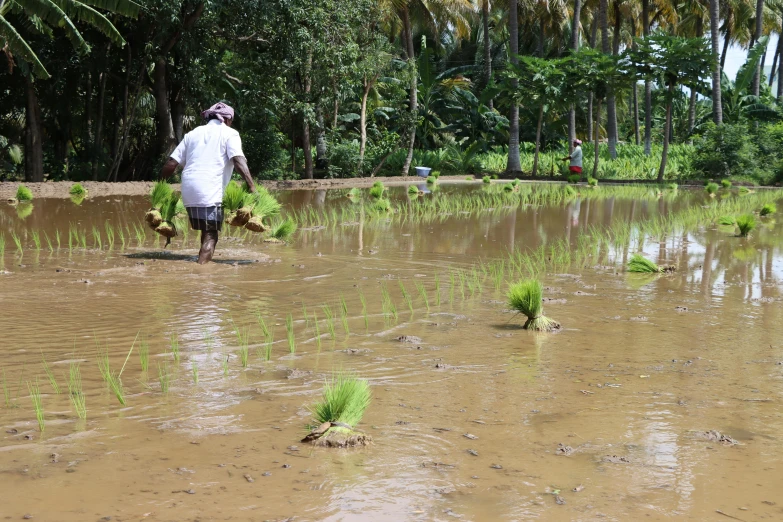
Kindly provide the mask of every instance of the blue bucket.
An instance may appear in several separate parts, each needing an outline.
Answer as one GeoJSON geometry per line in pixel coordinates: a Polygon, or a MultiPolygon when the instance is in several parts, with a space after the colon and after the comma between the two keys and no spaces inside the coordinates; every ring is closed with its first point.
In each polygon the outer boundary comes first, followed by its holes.
{"type": "Polygon", "coordinates": [[[420,177],[424,177],[425,178],[429,176],[432,169],[427,167],[416,166],[415,169],[416,175],[420,177]]]}

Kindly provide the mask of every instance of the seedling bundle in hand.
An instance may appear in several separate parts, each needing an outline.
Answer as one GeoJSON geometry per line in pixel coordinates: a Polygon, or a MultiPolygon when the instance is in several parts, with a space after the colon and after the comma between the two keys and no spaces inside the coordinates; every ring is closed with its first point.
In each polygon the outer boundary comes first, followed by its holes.
{"type": "Polygon", "coordinates": [[[165,181],[160,181],[156,183],[151,192],[150,197],[151,209],[145,214],[145,221],[148,226],[167,239],[166,245],[170,244],[170,238],[177,236],[177,229],[174,222],[180,200],[180,194],[174,192],[170,185],[165,181]]]}
{"type": "Polygon", "coordinates": [[[232,181],[225,189],[223,201],[223,208],[227,212],[226,221],[229,225],[245,228],[254,232],[265,232],[270,218],[280,214],[281,204],[263,187],[258,187],[256,193],[250,193],[246,188],[232,181]]]}

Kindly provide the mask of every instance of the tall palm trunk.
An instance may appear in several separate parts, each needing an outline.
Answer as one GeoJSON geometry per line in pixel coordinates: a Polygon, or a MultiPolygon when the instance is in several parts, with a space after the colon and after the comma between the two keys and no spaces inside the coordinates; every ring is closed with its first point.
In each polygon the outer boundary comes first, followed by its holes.
{"type": "MultiPolygon", "coordinates": [[[[762,38],[763,22],[763,18],[764,0],[757,0],[756,5],[755,25],[754,42],[758,42],[762,38]]],[[[762,61],[757,64],[752,85],[752,91],[754,96],[758,96],[760,91],[761,68],[764,62],[762,61]]]]}
{"type": "Polygon", "coordinates": [[[411,121],[409,131],[410,132],[407,155],[401,173],[402,176],[407,176],[411,165],[416,137],[417,113],[418,100],[417,98],[418,76],[416,71],[415,54],[409,8],[407,3],[402,11],[403,28],[405,40],[405,48],[411,76],[410,82],[409,101],[409,108],[411,121]]]}
{"type": "Polygon", "coordinates": [[[779,101],[783,99],[783,23],[781,29],[779,36],[778,43],[779,56],[778,67],[778,75],[777,92],[776,94],[779,101]]]}
{"type": "MultiPolygon", "coordinates": [[[[587,121],[588,137],[587,135],[588,142],[594,142],[593,127],[593,119],[594,97],[593,91],[588,93],[588,106],[587,121]]],[[[598,25],[595,19],[592,22],[590,38],[589,42],[590,48],[596,48],[597,30],[598,25]]]]}
{"type": "MultiPolygon", "coordinates": [[[[652,118],[652,84],[649,79],[645,79],[644,85],[645,91],[644,95],[645,99],[644,150],[645,154],[649,156],[651,153],[651,140],[652,118]]],[[[649,0],[643,0],[642,5],[642,24],[643,38],[649,36],[650,25],[649,14],[649,0]]],[[[719,0],[713,0],[716,2],[719,0]]]]}
{"type": "Polygon", "coordinates": [[[597,178],[597,173],[599,161],[599,155],[600,141],[599,136],[600,128],[601,98],[596,98],[595,118],[594,131],[595,140],[594,141],[594,162],[592,176],[593,178],[597,178]]]}
{"type": "MultiPolygon", "coordinates": [[[[484,74],[484,80],[485,86],[490,83],[492,75],[492,66],[491,43],[489,28],[489,0],[482,0],[482,20],[483,32],[484,74]]],[[[493,101],[491,98],[488,103],[489,108],[493,110],[493,101]]]]}
{"type": "Polygon", "coordinates": [[[369,93],[378,76],[377,73],[372,79],[368,79],[366,75],[364,78],[364,83],[360,111],[360,141],[359,164],[359,170],[361,173],[361,169],[365,154],[367,137],[366,124],[367,101],[369,93]]]}
{"type": "MultiPolygon", "coordinates": [[[[721,96],[721,69],[722,65],[716,59],[713,63],[712,72],[712,91],[713,113],[713,119],[716,125],[722,124],[723,120],[723,116],[721,96]]],[[[709,9],[710,7],[710,23],[711,39],[713,55],[717,58],[719,47],[719,32],[720,28],[719,7],[719,0],[710,0],[709,9]]],[[[727,41],[730,35],[726,34],[727,41]]]]}
{"type": "Polygon", "coordinates": [[[175,136],[168,92],[166,73],[167,63],[164,58],[160,58],[156,61],[153,73],[153,92],[156,103],[157,145],[157,155],[169,154],[177,144],[175,136]]]}
{"type": "MultiPolygon", "coordinates": [[[[507,165],[507,172],[512,173],[521,171],[519,144],[519,108],[516,102],[512,101],[509,118],[509,147],[507,165]]],[[[509,58],[512,63],[517,65],[519,52],[518,45],[518,19],[517,0],[509,0],[509,15],[508,24],[510,44],[509,47],[509,58]]],[[[512,89],[515,90],[518,86],[517,80],[512,80],[512,89]]]]}
{"type": "Polygon", "coordinates": [[[673,84],[670,84],[668,88],[669,94],[669,100],[667,100],[666,113],[666,121],[664,131],[664,138],[662,156],[657,178],[657,182],[661,183],[663,180],[667,161],[669,144],[671,135],[672,113],[672,108],[673,84]]]}
{"type": "MultiPolygon", "coordinates": [[[[633,120],[635,145],[639,146],[640,142],[639,116],[638,95],[638,86],[635,80],[633,84],[631,104],[633,115],[633,120]]],[[[635,50],[636,46],[635,40],[636,38],[636,22],[632,17],[631,22],[631,31],[633,40],[634,40],[632,45],[635,50]]]]}
{"type": "MultiPolygon", "coordinates": [[[[617,155],[616,149],[618,138],[618,133],[616,107],[616,97],[614,93],[614,89],[610,87],[607,98],[607,123],[608,145],[610,156],[614,159],[617,155]]],[[[615,0],[613,5],[615,21],[613,35],[612,54],[616,56],[619,52],[620,42],[620,35],[622,19],[620,12],[618,0],[615,0]]],[[[604,49],[603,52],[608,52],[604,49]]]]}
{"type": "MultiPolygon", "coordinates": [[[[695,124],[696,108],[696,104],[697,98],[695,90],[691,88],[689,103],[688,122],[688,135],[692,134],[695,124]]],[[[703,22],[700,17],[696,22],[696,36],[702,39],[703,35],[703,22]]]]}
{"type": "MultiPolygon", "coordinates": [[[[574,0],[574,9],[572,25],[571,42],[571,47],[572,51],[577,52],[579,45],[579,31],[581,11],[582,4],[581,0],[574,0]]],[[[569,126],[568,131],[569,151],[573,151],[573,143],[576,138],[576,112],[573,103],[569,110],[569,126]]],[[[590,125],[589,120],[588,122],[588,128],[590,125]]]]}
{"type": "Polygon", "coordinates": [[[532,172],[532,176],[535,177],[537,173],[539,160],[539,156],[541,137],[542,126],[544,114],[544,105],[543,102],[540,106],[539,111],[536,132],[536,140],[535,147],[534,162],[532,172]]]}
{"type": "Polygon", "coordinates": [[[98,170],[101,163],[101,157],[103,154],[103,124],[105,104],[105,93],[108,76],[108,72],[101,72],[99,79],[99,89],[97,103],[97,111],[95,137],[92,149],[92,181],[98,181],[98,170]]]}
{"type": "Polygon", "coordinates": [[[720,57],[720,67],[722,71],[725,67],[726,58],[728,50],[731,43],[731,30],[730,26],[726,28],[726,33],[724,36],[724,41],[722,51],[720,57]]]}
{"type": "MultiPolygon", "coordinates": [[[[307,179],[313,179],[313,163],[312,150],[310,140],[310,125],[306,114],[302,113],[302,144],[304,156],[304,177],[307,179]]],[[[304,99],[308,101],[311,90],[311,77],[312,53],[308,52],[307,60],[305,65],[305,69],[303,73],[303,89],[304,99]]]]}
{"type": "Polygon", "coordinates": [[[778,46],[776,47],[771,68],[770,73],[768,80],[768,86],[771,87],[773,83],[776,76],[777,69],[776,69],[780,52],[780,43],[781,39],[779,36],[778,41],[778,46]]]}
{"type": "Polygon", "coordinates": [[[40,107],[34,84],[32,78],[28,75],[24,75],[26,100],[25,137],[25,180],[29,182],[44,182],[43,164],[42,129],[42,121],[40,107]]]}

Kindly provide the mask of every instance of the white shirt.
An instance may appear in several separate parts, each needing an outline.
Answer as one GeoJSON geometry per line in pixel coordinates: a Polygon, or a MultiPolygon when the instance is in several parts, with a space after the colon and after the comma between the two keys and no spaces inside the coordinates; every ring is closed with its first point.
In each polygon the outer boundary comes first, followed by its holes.
{"type": "Polygon", "coordinates": [[[241,140],[238,132],[218,120],[212,120],[188,133],[170,156],[183,167],[181,187],[183,204],[187,207],[207,207],[221,204],[224,190],[230,181],[233,170],[232,157],[244,156],[241,146],[241,140]]]}
{"type": "Polygon", "coordinates": [[[571,154],[570,166],[582,167],[583,155],[582,151],[581,146],[576,146],[571,154]]]}

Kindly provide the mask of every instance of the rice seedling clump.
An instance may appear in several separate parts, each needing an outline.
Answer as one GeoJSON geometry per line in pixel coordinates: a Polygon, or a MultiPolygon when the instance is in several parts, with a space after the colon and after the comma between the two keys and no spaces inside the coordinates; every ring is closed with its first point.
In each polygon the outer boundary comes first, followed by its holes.
{"type": "Polygon", "coordinates": [[[598,180],[594,178],[590,177],[588,179],[588,185],[591,187],[596,187],[598,184],[598,180]]]}
{"type": "Polygon", "coordinates": [[[491,178],[490,177],[485,175],[482,179],[483,183],[488,184],[492,183],[491,182],[491,178]]]}
{"type": "Polygon", "coordinates": [[[428,176],[426,179],[426,183],[429,184],[435,184],[437,179],[436,177],[432,176],[428,176]]]}
{"type": "Polygon", "coordinates": [[[407,190],[407,193],[411,196],[418,196],[420,192],[417,186],[413,185],[410,185],[407,190]]]}
{"type": "Polygon", "coordinates": [[[317,445],[329,447],[344,447],[366,445],[372,441],[371,437],[356,429],[372,399],[372,395],[368,381],[340,373],[330,381],[325,382],[320,401],[313,405],[311,411],[315,422],[310,431],[301,442],[312,442],[317,445]]]}
{"type": "Polygon", "coordinates": [[[360,199],[362,194],[361,190],[358,188],[354,187],[348,192],[347,197],[351,198],[352,200],[356,201],[360,199]]]}
{"type": "Polygon", "coordinates": [[[575,184],[579,182],[581,178],[581,176],[577,174],[572,174],[567,177],[567,181],[571,184],[575,184]]]}
{"type": "Polygon", "coordinates": [[[372,199],[376,200],[380,200],[383,196],[385,191],[385,187],[382,182],[376,181],[369,190],[369,194],[372,199]]]}
{"type": "Polygon", "coordinates": [[[530,330],[550,332],[561,328],[559,323],[543,315],[543,289],[539,280],[531,279],[512,284],[507,294],[509,306],[514,310],[526,316],[527,319],[522,328],[530,330]]]}
{"type": "Polygon", "coordinates": [[[676,270],[676,267],[672,266],[659,266],[650,260],[639,254],[633,254],[629,262],[628,267],[629,272],[638,273],[657,273],[672,272],[676,270]]]}
{"type": "Polygon", "coordinates": [[[722,181],[721,179],[721,186],[725,189],[729,189],[732,185],[731,181],[727,179],[723,179],[722,181]]]}
{"type": "Polygon", "coordinates": [[[735,226],[735,218],[732,216],[722,216],[718,218],[718,224],[724,226],[735,226]]]}
{"type": "Polygon", "coordinates": [[[85,195],[86,195],[86,189],[79,183],[74,183],[70,188],[68,193],[72,196],[81,197],[85,195]]]}
{"type": "Polygon", "coordinates": [[[736,224],[739,232],[740,237],[747,237],[750,232],[755,229],[757,223],[755,218],[751,213],[746,215],[741,215],[736,218],[736,224]]]}
{"type": "Polygon", "coordinates": [[[159,181],[154,185],[150,195],[150,209],[145,216],[145,221],[154,231],[163,221],[161,210],[173,193],[171,186],[165,181],[159,181]]]}
{"type": "Polygon", "coordinates": [[[776,205],[773,203],[768,203],[764,205],[763,205],[759,212],[759,213],[762,217],[770,215],[776,213],[776,205]]]}
{"type": "Polygon", "coordinates": [[[17,190],[16,195],[16,201],[23,202],[32,201],[33,197],[32,191],[28,188],[23,185],[20,185],[17,190]]]}
{"type": "Polygon", "coordinates": [[[711,196],[714,196],[716,192],[717,192],[719,188],[718,184],[710,182],[705,187],[706,192],[711,196]]]}
{"type": "Polygon", "coordinates": [[[293,235],[297,229],[297,225],[296,222],[289,218],[284,219],[272,227],[270,237],[274,240],[284,242],[288,241],[293,235]]]}

